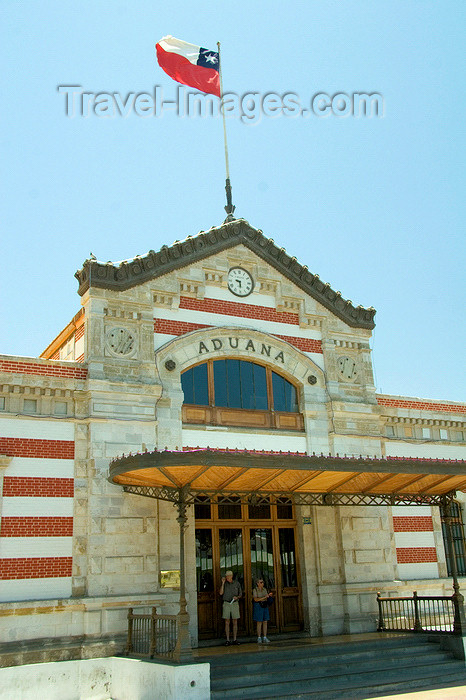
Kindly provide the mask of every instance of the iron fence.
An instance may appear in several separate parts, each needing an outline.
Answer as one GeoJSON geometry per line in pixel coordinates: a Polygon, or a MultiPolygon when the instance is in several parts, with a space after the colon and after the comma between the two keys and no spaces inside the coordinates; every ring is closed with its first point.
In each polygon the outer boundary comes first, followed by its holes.
{"type": "Polygon", "coordinates": [[[172,660],[176,660],[179,654],[180,639],[179,628],[179,619],[177,615],[158,615],[154,606],[151,613],[133,613],[133,607],[128,610],[128,633],[125,654],[129,656],[150,658],[159,657],[172,660]]]}
{"type": "Polygon", "coordinates": [[[377,598],[379,612],[378,631],[434,632],[439,633],[461,634],[461,621],[458,601],[456,596],[418,596],[415,590],[412,597],[382,597],[378,591],[377,598]]]}

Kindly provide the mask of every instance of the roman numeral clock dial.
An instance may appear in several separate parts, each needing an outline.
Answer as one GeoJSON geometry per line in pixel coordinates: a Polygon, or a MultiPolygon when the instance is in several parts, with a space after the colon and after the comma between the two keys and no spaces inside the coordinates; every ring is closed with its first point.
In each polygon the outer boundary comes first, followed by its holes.
{"type": "Polygon", "coordinates": [[[357,368],[356,363],[354,359],[349,357],[340,357],[338,360],[338,369],[340,374],[344,379],[348,380],[352,380],[356,378],[357,374],[357,368]]]}
{"type": "Polygon", "coordinates": [[[235,267],[230,269],[228,276],[228,289],[237,296],[242,297],[248,296],[254,290],[254,282],[252,277],[248,271],[240,267],[235,267]]]}

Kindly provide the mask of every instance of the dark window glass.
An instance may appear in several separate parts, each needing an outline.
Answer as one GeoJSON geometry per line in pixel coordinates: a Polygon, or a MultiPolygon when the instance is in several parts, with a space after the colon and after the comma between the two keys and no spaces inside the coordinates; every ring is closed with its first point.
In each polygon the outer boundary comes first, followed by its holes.
{"type": "MultiPolygon", "coordinates": [[[[251,362],[233,359],[223,359],[213,361],[214,399],[214,405],[220,407],[255,410],[268,410],[267,379],[267,371],[265,367],[251,362]]],[[[185,371],[181,376],[181,384],[184,395],[184,403],[194,405],[209,406],[208,373],[208,367],[207,362],[185,371]]],[[[274,411],[291,412],[298,412],[297,393],[296,389],[291,383],[275,372],[271,372],[272,376],[273,396],[273,407],[274,411]]]]}
{"type": "Polygon", "coordinates": [[[271,529],[266,528],[262,529],[250,529],[251,568],[252,580],[253,587],[256,586],[257,579],[263,579],[265,588],[269,591],[275,587],[273,560],[272,533],[271,529]]]}
{"type": "Polygon", "coordinates": [[[242,515],[241,510],[241,503],[240,498],[232,497],[228,499],[225,499],[222,503],[222,499],[219,500],[218,509],[218,515],[219,519],[241,519],[242,515]]]}
{"type": "MultiPolygon", "coordinates": [[[[457,574],[460,576],[466,576],[466,542],[461,507],[459,503],[453,502],[451,506],[451,532],[454,556],[456,561],[457,574]]],[[[451,562],[450,549],[448,541],[447,526],[445,522],[442,522],[442,528],[448,575],[452,575],[453,573],[451,562]]]]}
{"type": "Polygon", "coordinates": [[[298,412],[297,397],[296,388],[284,378],[272,371],[273,400],[274,406],[273,405],[275,411],[291,412],[298,412]]]}
{"type": "Polygon", "coordinates": [[[282,498],[277,500],[277,518],[282,519],[293,519],[293,513],[292,502],[288,499],[282,498]]]}
{"type": "Polygon", "coordinates": [[[184,403],[187,404],[204,405],[205,406],[209,405],[208,392],[207,365],[205,362],[204,364],[198,365],[188,370],[181,375],[181,384],[184,395],[184,403]]]}
{"type": "Polygon", "coordinates": [[[266,375],[266,368],[260,365],[252,364],[254,385],[255,407],[258,410],[268,410],[266,375]]]}
{"type": "Polygon", "coordinates": [[[217,406],[224,407],[228,406],[227,391],[226,360],[218,360],[213,362],[214,378],[214,405],[217,406]]]}
{"type": "Polygon", "coordinates": [[[211,507],[210,498],[206,497],[199,496],[194,506],[195,514],[195,519],[211,519],[211,507]]]}
{"type": "Polygon", "coordinates": [[[248,409],[252,409],[256,408],[255,404],[253,370],[253,364],[246,361],[239,362],[240,376],[241,408],[248,409]]]}
{"type": "Polygon", "coordinates": [[[271,514],[270,503],[264,499],[260,502],[256,504],[249,504],[248,507],[249,519],[271,519],[271,514]]]}
{"type": "Polygon", "coordinates": [[[262,410],[267,410],[268,406],[267,397],[266,371],[265,367],[246,361],[228,359],[214,361],[214,383],[215,405],[223,407],[262,410]]]}
{"type": "Polygon", "coordinates": [[[282,587],[296,587],[297,583],[296,558],[295,555],[294,530],[292,528],[279,528],[279,540],[280,558],[282,578],[282,587]]]}
{"type": "Polygon", "coordinates": [[[227,406],[233,408],[242,408],[241,399],[240,370],[240,360],[226,360],[227,397],[227,406]]]}
{"type": "Polygon", "coordinates": [[[242,529],[219,529],[220,562],[222,576],[226,570],[233,570],[233,580],[238,580],[244,592],[244,569],[243,558],[242,529]]]}
{"type": "Polygon", "coordinates": [[[208,529],[197,529],[195,532],[196,548],[196,567],[197,589],[198,592],[214,590],[213,569],[212,546],[212,532],[208,529]]]}

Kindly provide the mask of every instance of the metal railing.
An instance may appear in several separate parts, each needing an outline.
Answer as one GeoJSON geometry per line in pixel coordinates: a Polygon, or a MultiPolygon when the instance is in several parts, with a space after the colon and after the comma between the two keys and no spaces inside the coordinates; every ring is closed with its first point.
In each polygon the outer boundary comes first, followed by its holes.
{"type": "Polygon", "coordinates": [[[154,606],[151,613],[133,613],[133,608],[129,608],[128,615],[128,633],[125,654],[129,656],[153,658],[158,657],[176,661],[180,651],[179,615],[158,615],[154,606]]]}
{"type": "Polygon", "coordinates": [[[456,595],[448,596],[418,596],[415,590],[412,597],[382,597],[378,591],[377,598],[379,612],[378,625],[378,631],[433,632],[438,633],[461,634],[461,620],[458,600],[456,595]]]}

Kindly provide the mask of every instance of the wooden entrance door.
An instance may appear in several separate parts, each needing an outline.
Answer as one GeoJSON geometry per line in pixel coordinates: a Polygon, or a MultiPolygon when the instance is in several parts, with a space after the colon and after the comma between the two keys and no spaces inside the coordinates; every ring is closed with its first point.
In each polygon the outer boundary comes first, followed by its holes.
{"type": "MultiPolygon", "coordinates": [[[[223,637],[224,624],[221,615],[221,599],[218,593],[225,570],[231,569],[244,590],[240,604],[239,635],[255,635],[255,624],[252,620],[252,591],[256,578],[263,578],[266,588],[274,592],[275,603],[270,609],[271,618],[269,628],[271,633],[298,630],[302,628],[302,610],[296,542],[295,521],[282,522],[277,516],[284,512],[271,505],[268,512],[256,513],[260,515],[271,515],[270,520],[249,518],[250,511],[247,506],[238,506],[237,511],[231,510],[228,515],[241,514],[241,518],[234,519],[202,518],[196,518],[196,560],[199,638],[223,637]]],[[[218,516],[218,506],[210,506],[208,512],[204,506],[196,514],[218,516]]]]}

